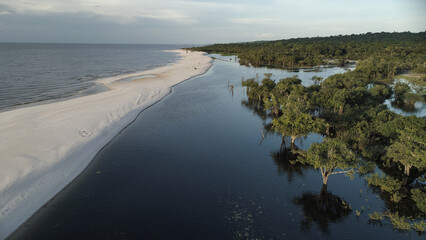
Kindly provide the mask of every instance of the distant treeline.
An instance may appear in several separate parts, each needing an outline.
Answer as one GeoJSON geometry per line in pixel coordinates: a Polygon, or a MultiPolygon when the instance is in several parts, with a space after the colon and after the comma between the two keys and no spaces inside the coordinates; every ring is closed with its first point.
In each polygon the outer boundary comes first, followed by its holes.
{"type": "Polygon", "coordinates": [[[299,68],[333,64],[343,66],[349,60],[358,61],[357,70],[365,72],[365,75],[372,75],[369,77],[390,78],[397,74],[404,73],[411,70],[414,73],[426,73],[426,32],[414,33],[407,32],[399,33],[388,33],[383,32],[379,33],[353,34],[352,35],[324,37],[302,38],[272,41],[263,41],[242,43],[220,44],[216,44],[193,48],[191,50],[204,51],[210,53],[216,53],[233,55],[237,55],[241,64],[246,65],[252,65],[257,67],[264,66],[280,68],[299,68]]]}

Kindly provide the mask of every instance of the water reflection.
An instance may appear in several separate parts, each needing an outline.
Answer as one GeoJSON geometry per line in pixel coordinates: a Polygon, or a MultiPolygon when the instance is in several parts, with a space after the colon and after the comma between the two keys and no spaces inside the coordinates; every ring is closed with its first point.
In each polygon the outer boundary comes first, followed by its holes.
{"type": "Polygon", "coordinates": [[[426,104],[425,104],[421,102],[417,102],[413,105],[401,104],[400,102],[399,104],[395,102],[390,100],[386,100],[384,103],[389,109],[390,110],[398,114],[405,116],[414,115],[420,117],[422,117],[426,115],[426,104]]]}
{"type": "Polygon", "coordinates": [[[401,231],[405,231],[412,230],[416,231],[419,235],[424,234],[426,227],[424,220],[426,217],[426,188],[424,171],[413,170],[409,176],[402,174],[400,170],[394,166],[382,168],[383,174],[374,174],[367,178],[370,187],[377,196],[384,201],[386,207],[384,211],[369,213],[369,224],[384,226],[391,224],[394,230],[401,231]]]}
{"type": "MultiPolygon", "coordinates": [[[[294,198],[293,202],[297,205],[302,207],[304,218],[301,222],[301,228],[305,231],[311,229],[313,223],[316,223],[323,234],[330,235],[329,224],[343,221],[352,211],[350,205],[339,197],[326,190],[328,186],[324,184],[319,194],[315,194],[311,192],[305,192],[300,196],[294,198]]],[[[299,149],[294,145],[287,147],[284,144],[279,151],[273,152],[271,154],[272,159],[277,166],[279,175],[286,175],[289,183],[291,183],[294,179],[299,178],[304,176],[306,170],[312,168],[310,165],[303,164],[297,161],[297,159],[303,157],[302,150],[299,149]]]]}
{"type": "Polygon", "coordinates": [[[315,194],[310,192],[305,192],[299,197],[294,197],[294,203],[297,205],[302,207],[304,218],[301,223],[302,230],[310,230],[313,223],[316,223],[323,234],[330,234],[329,224],[332,223],[342,222],[352,211],[350,205],[339,197],[333,194],[327,190],[327,185],[323,185],[322,189],[319,194],[315,194]]]}
{"type": "Polygon", "coordinates": [[[255,115],[261,118],[262,119],[266,120],[267,116],[267,114],[263,106],[259,103],[261,102],[249,99],[247,100],[242,100],[241,102],[242,106],[243,106],[252,111],[254,115],[255,115]]]}
{"type": "Polygon", "coordinates": [[[416,113],[420,111],[422,107],[423,104],[420,102],[419,102],[416,104],[407,104],[394,101],[392,101],[391,104],[392,107],[395,108],[399,109],[406,113],[416,113]],[[417,109],[416,106],[419,105],[419,106],[417,109]]]}
{"type": "Polygon", "coordinates": [[[304,176],[304,171],[310,168],[310,166],[306,165],[296,162],[294,162],[300,155],[295,148],[284,147],[279,150],[281,151],[271,152],[271,156],[274,162],[277,166],[278,175],[283,176],[287,176],[288,183],[291,183],[295,178],[304,176]]]}

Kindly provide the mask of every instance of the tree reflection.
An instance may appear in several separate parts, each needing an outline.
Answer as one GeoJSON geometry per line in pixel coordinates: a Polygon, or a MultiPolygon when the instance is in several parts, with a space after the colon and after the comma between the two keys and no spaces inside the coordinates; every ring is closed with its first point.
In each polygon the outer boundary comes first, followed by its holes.
{"type": "Polygon", "coordinates": [[[263,105],[260,104],[259,101],[254,100],[250,99],[248,100],[242,100],[241,105],[251,110],[252,110],[253,114],[258,116],[262,119],[266,119],[267,118],[267,114],[265,110],[264,109],[263,105]]]}
{"type": "Polygon", "coordinates": [[[391,104],[392,107],[399,109],[407,113],[415,113],[419,111],[420,110],[416,109],[415,104],[407,104],[394,101],[392,101],[391,104]]]}
{"type": "Polygon", "coordinates": [[[304,214],[304,219],[301,223],[302,230],[310,230],[312,223],[316,223],[323,234],[330,234],[329,225],[331,223],[335,223],[343,221],[352,211],[350,205],[346,202],[340,198],[327,191],[327,186],[323,185],[321,192],[318,194],[314,194],[309,192],[303,193],[301,197],[294,198],[294,203],[299,206],[301,206],[304,214]]]}
{"type": "Polygon", "coordinates": [[[285,146],[281,148],[280,151],[273,152],[272,151],[271,156],[274,162],[277,166],[277,170],[279,175],[286,175],[288,181],[290,184],[295,177],[296,176],[300,176],[300,177],[304,176],[303,171],[310,168],[310,166],[299,163],[294,161],[300,156],[300,154],[297,150],[297,148],[289,148],[284,145],[282,146],[285,146]]]}
{"type": "Polygon", "coordinates": [[[384,211],[369,213],[369,224],[387,225],[386,222],[389,222],[393,228],[399,231],[407,231],[412,230],[416,231],[420,234],[424,233],[426,227],[426,223],[424,220],[426,216],[426,186],[425,171],[412,170],[410,176],[403,174],[401,170],[392,166],[382,169],[383,173],[381,174],[375,173],[367,178],[368,183],[373,190],[384,202],[386,207],[384,211]]]}

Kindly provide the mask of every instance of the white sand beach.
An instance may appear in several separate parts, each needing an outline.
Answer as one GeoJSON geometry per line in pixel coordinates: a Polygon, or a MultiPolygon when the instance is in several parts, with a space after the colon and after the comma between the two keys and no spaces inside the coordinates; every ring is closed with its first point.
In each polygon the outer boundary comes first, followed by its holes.
{"type": "Polygon", "coordinates": [[[83,171],[101,148],[105,145],[124,128],[134,120],[140,112],[163,98],[171,91],[171,87],[183,81],[206,72],[212,65],[210,58],[199,52],[187,52],[183,50],[176,50],[182,59],[171,65],[118,77],[113,77],[100,80],[110,91],[48,104],[28,107],[0,113],[0,239],[4,239],[83,171]],[[130,81],[116,81],[123,78],[129,78],[141,75],[141,78],[130,81]]]}

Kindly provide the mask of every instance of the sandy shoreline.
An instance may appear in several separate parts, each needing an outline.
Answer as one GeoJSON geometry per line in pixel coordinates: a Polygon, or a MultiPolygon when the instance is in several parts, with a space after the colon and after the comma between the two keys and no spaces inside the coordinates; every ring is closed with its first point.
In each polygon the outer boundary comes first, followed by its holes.
{"type": "Polygon", "coordinates": [[[188,52],[181,50],[176,50],[183,58],[172,65],[127,75],[123,77],[149,76],[127,82],[119,82],[117,76],[100,80],[105,86],[112,90],[96,94],[43,105],[39,105],[0,113],[0,239],[4,239],[37,210],[83,171],[100,149],[136,118],[140,112],[163,98],[171,91],[171,87],[183,81],[206,72],[211,66],[211,59],[199,52],[188,52]]]}

